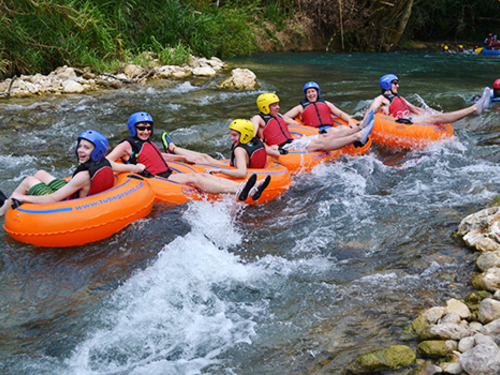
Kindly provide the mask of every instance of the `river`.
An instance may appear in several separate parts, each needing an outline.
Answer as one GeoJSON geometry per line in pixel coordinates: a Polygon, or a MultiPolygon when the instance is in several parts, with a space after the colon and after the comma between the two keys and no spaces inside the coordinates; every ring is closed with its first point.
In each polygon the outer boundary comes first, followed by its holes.
{"type": "MultiPolygon", "coordinates": [[[[415,349],[418,342],[403,330],[423,309],[442,305],[450,298],[464,298],[471,290],[470,281],[474,268],[474,253],[452,236],[459,223],[467,215],[486,207],[498,193],[500,180],[500,105],[493,105],[481,116],[474,115],[455,123],[455,138],[421,151],[392,150],[376,144],[362,157],[346,157],[297,176],[287,194],[269,203],[245,207],[228,198],[217,203],[193,202],[170,209],[155,208],[150,215],[103,241],[73,248],[38,248],[12,240],[2,228],[0,247],[0,373],[13,375],[190,374],[343,374],[347,364],[360,354],[394,344],[406,344],[415,349]]],[[[265,54],[229,60],[233,67],[251,68],[263,86],[259,92],[222,91],[212,88],[216,79],[166,80],[114,90],[74,95],[54,95],[0,99],[0,189],[9,194],[23,178],[43,168],[60,177],[69,175],[76,166],[75,137],[88,127],[104,133],[114,145],[127,136],[126,121],[131,113],[145,110],[154,116],[156,139],[166,129],[179,146],[227,157],[231,148],[227,126],[233,118],[249,118],[256,113],[256,97],[267,89],[280,95],[282,113],[301,101],[303,84],[311,79],[320,83],[323,97],[359,119],[379,91],[378,78],[390,72],[400,77],[400,93],[415,104],[422,102],[444,112],[470,105],[470,98],[497,79],[498,59],[492,56],[448,55],[428,51],[381,54],[336,54],[314,53],[265,54]]]]}

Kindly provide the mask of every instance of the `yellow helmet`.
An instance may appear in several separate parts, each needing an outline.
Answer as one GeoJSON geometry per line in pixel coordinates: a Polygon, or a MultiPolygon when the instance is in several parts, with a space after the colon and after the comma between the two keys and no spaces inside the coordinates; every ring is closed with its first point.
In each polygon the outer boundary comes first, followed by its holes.
{"type": "Polygon", "coordinates": [[[265,93],[258,96],[257,101],[257,106],[260,111],[264,114],[269,114],[270,110],[269,106],[272,104],[280,101],[278,96],[276,94],[272,93],[265,93]]]}
{"type": "Polygon", "coordinates": [[[459,45],[459,48],[463,48],[463,45],[459,45]]]}
{"type": "Polygon", "coordinates": [[[245,144],[249,142],[253,139],[255,131],[255,127],[253,123],[251,121],[243,119],[234,119],[229,126],[229,129],[231,129],[240,133],[240,143],[245,144]]]}
{"type": "Polygon", "coordinates": [[[448,46],[444,46],[444,50],[448,50],[448,46]]]}

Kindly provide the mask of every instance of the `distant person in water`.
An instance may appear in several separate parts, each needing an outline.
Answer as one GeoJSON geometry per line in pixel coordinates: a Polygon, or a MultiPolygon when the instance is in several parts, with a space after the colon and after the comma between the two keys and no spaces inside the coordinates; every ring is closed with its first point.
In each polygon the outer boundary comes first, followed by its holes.
{"type": "Polygon", "coordinates": [[[294,139],[289,132],[287,122],[296,123],[288,118],[288,122],[279,112],[280,109],[278,96],[273,93],[263,93],[257,99],[257,106],[260,111],[258,115],[253,116],[251,120],[257,130],[257,134],[269,146],[277,145],[281,149],[299,151],[327,151],[339,149],[357,141],[362,145],[366,144],[373,128],[373,121],[370,117],[366,122],[366,126],[362,128],[357,126],[353,129],[346,127],[351,133],[344,136],[338,136],[329,132],[311,136],[294,139]]]}
{"type": "Polygon", "coordinates": [[[419,107],[415,106],[399,95],[398,91],[399,87],[399,78],[393,74],[389,74],[381,77],[379,82],[382,92],[373,102],[369,108],[376,112],[378,112],[400,119],[404,119],[413,120],[416,116],[420,116],[419,120],[435,124],[452,123],[473,114],[480,114],[489,106],[491,91],[487,86],[484,90],[478,102],[469,107],[457,111],[445,113],[429,113],[429,111],[419,107]]]}
{"type": "Polygon", "coordinates": [[[442,50],[442,52],[447,53],[452,53],[452,52],[449,48],[449,47],[445,45],[442,50]]]}
{"type": "Polygon", "coordinates": [[[457,48],[456,52],[458,53],[462,53],[466,51],[465,50],[463,46],[464,45],[459,45],[457,48]]]}
{"type": "Polygon", "coordinates": [[[94,130],[86,130],[78,136],[75,152],[80,164],[69,181],[62,180],[55,177],[43,170],[36,172],[34,176],[26,177],[14,191],[8,200],[2,192],[0,199],[3,200],[0,210],[0,216],[3,216],[12,204],[14,199],[22,203],[24,202],[40,204],[47,204],[69,199],[75,199],[97,194],[111,188],[115,182],[113,171],[122,172],[134,172],[139,173],[144,170],[144,165],[140,164],[134,165],[126,165],[114,163],[104,158],[109,146],[108,140],[100,133],[94,130]]]}
{"type": "MultiPolygon", "coordinates": [[[[491,100],[496,99],[500,99],[500,79],[496,79],[498,80],[495,80],[493,85],[493,89],[490,90],[490,96],[491,100]]],[[[481,95],[476,95],[472,98],[472,102],[478,102],[481,97],[481,95]]]]}

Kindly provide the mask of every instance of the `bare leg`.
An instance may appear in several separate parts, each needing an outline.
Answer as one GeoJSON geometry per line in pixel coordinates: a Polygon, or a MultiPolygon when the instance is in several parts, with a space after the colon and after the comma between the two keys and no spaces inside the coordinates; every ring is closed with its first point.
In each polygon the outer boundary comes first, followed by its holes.
{"type": "Polygon", "coordinates": [[[236,194],[239,186],[239,183],[235,181],[220,177],[218,177],[205,173],[183,173],[179,174],[172,174],[168,179],[174,181],[181,183],[193,186],[205,192],[212,194],[228,193],[232,194],[236,194]]]}
{"type": "Polygon", "coordinates": [[[306,149],[308,151],[314,151],[318,150],[327,151],[336,150],[344,147],[356,141],[361,139],[363,136],[363,132],[360,128],[356,133],[340,138],[327,133],[328,134],[319,134],[318,139],[310,142],[306,149]]]}
{"type": "Polygon", "coordinates": [[[194,151],[186,149],[179,147],[174,147],[170,146],[169,150],[173,149],[173,153],[176,155],[187,157],[195,161],[196,164],[209,164],[222,165],[224,164],[207,154],[194,151]]]}
{"type": "Polygon", "coordinates": [[[457,111],[445,113],[441,113],[433,114],[428,116],[424,114],[426,121],[432,123],[440,124],[447,123],[452,123],[462,119],[468,116],[477,112],[478,107],[477,103],[471,106],[457,111]]]}

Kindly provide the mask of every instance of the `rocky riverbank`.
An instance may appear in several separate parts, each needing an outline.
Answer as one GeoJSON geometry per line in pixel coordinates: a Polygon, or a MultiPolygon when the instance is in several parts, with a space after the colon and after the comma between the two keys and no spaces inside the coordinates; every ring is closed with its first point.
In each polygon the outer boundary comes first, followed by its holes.
{"type": "Polygon", "coordinates": [[[500,278],[500,207],[491,207],[470,215],[463,219],[458,228],[456,235],[472,248],[480,252],[475,263],[479,272],[472,278],[471,283],[477,290],[462,300],[452,299],[448,300],[445,306],[432,307],[419,315],[408,327],[410,333],[415,334],[419,342],[417,349],[419,360],[410,347],[399,345],[363,355],[351,363],[350,373],[370,373],[400,368],[416,363],[414,368],[405,374],[416,375],[452,374],[457,375],[495,375],[500,373],[500,278]]]}
{"type": "MultiPolygon", "coordinates": [[[[190,77],[212,77],[218,75],[228,70],[228,64],[215,57],[209,59],[192,56],[189,62],[179,66],[173,65],[160,65],[146,68],[133,64],[128,64],[117,72],[96,74],[88,69],[81,69],[65,66],[59,68],[47,75],[37,74],[28,76],[24,75],[0,82],[0,96],[6,97],[15,96],[25,96],[49,94],[80,93],[86,91],[106,89],[115,89],[123,87],[128,84],[143,83],[153,80],[164,79],[186,79],[190,77]]],[[[247,69],[237,69],[231,69],[231,75],[218,83],[217,87],[227,89],[254,89],[258,87],[255,74],[247,69]]]]}

